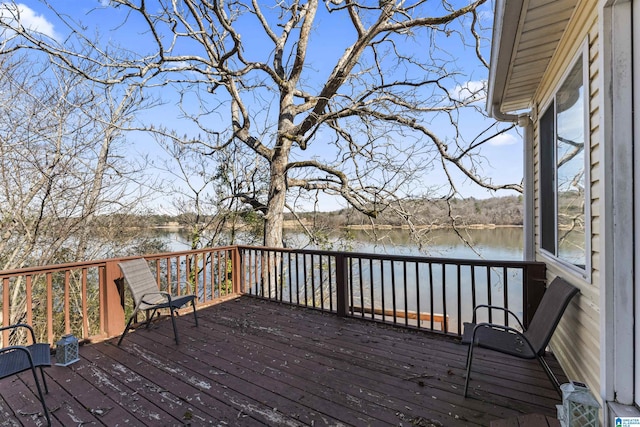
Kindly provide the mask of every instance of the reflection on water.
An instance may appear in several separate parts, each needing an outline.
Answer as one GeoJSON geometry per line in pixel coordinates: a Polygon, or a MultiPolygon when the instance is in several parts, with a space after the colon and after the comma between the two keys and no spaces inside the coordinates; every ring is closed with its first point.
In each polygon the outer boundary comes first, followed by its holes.
{"type": "Polygon", "coordinates": [[[515,260],[522,260],[523,246],[522,228],[517,227],[510,227],[506,228],[461,230],[460,236],[450,229],[437,229],[429,231],[423,238],[422,253],[408,231],[394,231],[387,237],[378,242],[363,232],[355,233],[356,250],[366,252],[409,255],[423,255],[437,257],[472,259],[476,259],[480,256],[490,259],[515,260]]]}

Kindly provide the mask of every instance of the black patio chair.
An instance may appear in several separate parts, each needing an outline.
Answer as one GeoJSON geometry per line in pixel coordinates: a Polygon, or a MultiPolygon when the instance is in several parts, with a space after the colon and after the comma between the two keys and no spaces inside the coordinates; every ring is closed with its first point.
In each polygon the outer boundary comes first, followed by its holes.
{"type": "Polygon", "coordinates": [[[50,415],[46,405],[41,385],[36,372],[36,368],[40,369],[41,376],[45,391],[48,395],[48,389],[43,370],[43,367],[51,366],[50,347],[49,343],[36,343],[35,334],[33,328],[29,325],[21,323],[19,324],[11,325],[0,328],[0,332],[7,330],[15,330],[19,328],[25,328],[29,330],[33,344],[27,346],[17,345],[11,345],[0,348],[0,379],[15,375],[28,370],[32,372],[38,393],[48,425],[51,425],[50,415]]]}
{"type": "Polygon", "coordinates": [[[147,311],[147,318],[146,327],[148,328],[157,310],[168,308],[171,316],[176,344],[179,343],[177,330],[174,312],[187,304],[191,301],[196,326],[198,326],[198,322],[195,303],[196,296],[192,294],[177,296],[172,296],[170,293],[158,290],[158,285],[150,270],[146,260],[142,258],[119,263],[119,266],[124,276],[125,281],[131,291],[135,305],[135,309],[128,321],[127,325],[118,342],[118,347],[131,326],[132,322],[139,311],[147,311]]]}
{"type": "Polygon", "coordinates": [[[511,311],[502,307],[479,305],[473,309],[473,323],[465,323],[462,342],[469,345],[467,361],[464,395],[466,397],[468,392],[474,347],[478,346],[520,358],[529,359],[537,359],[560,395],[560,384],[543,357],[547,346],[565,310],[573,296],[580,291],[560,277],[556,277],[548,287],[526,331],[519,318],[511,311]],[[476,323],[476,315],[479,308],[502,310],[515,318],[520,329],[493,323],[476,323]]]}

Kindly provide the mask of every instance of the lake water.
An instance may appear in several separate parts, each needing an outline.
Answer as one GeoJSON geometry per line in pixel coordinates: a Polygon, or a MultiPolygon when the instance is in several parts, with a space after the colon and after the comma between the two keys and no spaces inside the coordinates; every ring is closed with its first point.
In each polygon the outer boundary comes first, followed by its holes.
{"type": "Polygon", "coordinates": [[[452,230],[446,229],[431,230],[422,236],[422,251],[414,240],[413,241],[409,232],[403,230],[393,231],[386,237],[381,237],[378,242],[369,234],[362,232],[354,233],[354,250],[361,252],[366,252],[409,255],[424,255],[438,257],[473,259],[480,257],[488,259],[518,260],[522,259],[523,247],[522,229],[517,227],[506,228],[461,230],[461,234],[464,240],[452,230]]]}
{"type": "MultiPolygon", "coordinates": [[[[465,243],[455,232],[449,229],[436,229],[425,232],[421,235],[422,250],[407,230],[382,230],[375,235],[370,231],[350,231],[347,236],[344,231],[328,237],[328,242],[320,247],[306,244],[306,236],[290,231],[286,235],[289,247],[296,248],[338,250],[346,250],[356,252],[425,256],[468,259],[522,260],[523,254],[523,232],[521,227],[502,227],[493,229],[473,229],[461,230],[461,234],[469,244],[465,243]]],[[[164,232],[159,235],[169,246],[171,250],[184,250],[189,248],[188,241],[188,234],[184,232],[164,232]]]]}

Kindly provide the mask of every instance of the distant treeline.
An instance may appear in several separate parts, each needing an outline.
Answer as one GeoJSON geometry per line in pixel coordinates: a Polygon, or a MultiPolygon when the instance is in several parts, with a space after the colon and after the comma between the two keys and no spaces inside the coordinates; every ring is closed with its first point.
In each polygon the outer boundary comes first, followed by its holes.
{"type": "MultiPolygon", "coordinates": [[[[431,226],[436,227],[485,225],[508,226],[521,226],[523,222],[523,208],[522,195],[482,199],[469,198],[444,200],[442,199],[404,200],[400,206],[384,208],[373,222],[378,225],[399,227],[407,224],[407,219],[415,226],[431,226]]],[[[289,213],[285,214],[286,226],[294,226],[299,219],[306,225],[318,224],[324,227],[368,226],[372,223],[369,218],[353,209],[342,209],[330,212],[302,212],[295,215],[289,213]]],[[[193,227],[195,215],[191,214],[170,215],[150,213],[145,215],[118,216],[118,221],[136,227],[193,227]]],[[[255,224],[259,220],[259,216],[251,212],[238,212],[234,221],[236,224],[249,223],[255,224]]],[[[201,217],[200,222],[215,222],[215,217],[201,217]]],[[[113,216],[109,216],[109,222],[114,220],[113,216]]]]}
{"type": "MultiPolygon", "coordinates": [[[[373,220],[377,225],[401,226],[406,225],[408,220],[416,226],[431,226],[435,227],[481,225],[512,226],[521,226],[523,222],[523,203],[522,196],[509,196],[484,199],[477,199],[473,198],[444,200],[440,199],[416,200],[403,201],[401,205],[395,208],[387,207],[373,220]]],[[[306,221],[321,221],[330,226],[354,226],[371,224],[371,220],[364,215],[352,209],[343,209],[337,211],[321,213],[300,213],[296,215],[306,221]]],[[[289,214],[285,217],[290,220],[294,219],[293,215],[289,214]]]]}

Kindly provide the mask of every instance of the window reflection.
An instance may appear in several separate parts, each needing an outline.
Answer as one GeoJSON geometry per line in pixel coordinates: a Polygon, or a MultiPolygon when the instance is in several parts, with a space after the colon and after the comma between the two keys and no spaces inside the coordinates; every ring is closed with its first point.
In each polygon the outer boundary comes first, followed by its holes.
{"type": "Polygon", "coordinates": [[[583,72],[582,61],[579,59],[556,95],[557,123],[556,150],[557,244],[557,256],[573,264],[584,267],[586,258],[585,195],[585,121],[583,72]]]}

